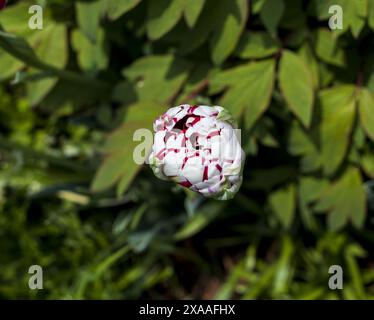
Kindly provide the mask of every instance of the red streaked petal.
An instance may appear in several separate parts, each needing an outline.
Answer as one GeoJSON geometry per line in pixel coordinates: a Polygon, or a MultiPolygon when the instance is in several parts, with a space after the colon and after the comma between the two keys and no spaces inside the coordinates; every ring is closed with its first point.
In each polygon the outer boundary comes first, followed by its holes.
{"type": "Polygon", "coordinates": [[[194,113],[194,111],[199,107],[196,105],[192,105],[194,106],[190,106],[187,112],[190,113],[194,113]]]}
{"type": "Polygon", "coordinates": [[[187,179],[186,181],[183,181],[178,184],[182,186],[184,187],[189,188],[192,186],[191,181],[190,183],[187,179]]]}
{"type": "Polygon", "coordinates": [[[203,180],[201,181],[205,181],[208,180],[208,166],[205,166],[204,169],[203,176],[203,180]]]}
{"type": "Polygon", "coordinates": [[[207,137],[208,139],[215,136],[220,135],[220,130],[217,130],[219,131],[215,131],[210,133],[209,134],[207,137]]]}

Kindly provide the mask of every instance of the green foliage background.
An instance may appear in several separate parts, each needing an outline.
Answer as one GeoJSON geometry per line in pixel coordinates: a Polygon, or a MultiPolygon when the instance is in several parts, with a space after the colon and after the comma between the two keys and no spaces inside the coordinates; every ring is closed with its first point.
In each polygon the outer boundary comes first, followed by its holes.
{"type": "Polygon", "coordinates": [[[10,1],[0,17],[0,298],[79,299],[189,298],[368,299],[374,297],[374,231],[374,44],[374,0],[108,0],[86,1],[60,0],[10,1]],[[204,200],[173,185],[155,178],[149,168],[136,166],[132,159],[134,130],[141,127],[151,128],[153,120],[168,108],[181,103],[222,105],[231,111],[243,128],[243,146],[247,154],[243,186],[235,198],[227,202],[204,200]],[[28,288],[28,267],[35,264],[44,267],[44,290],[33,291],[28,288]],[[44,30],[30,30],[28,8],[36,2],[44,7],[44,30]],[[342,265],[344,272],[344,289],[335,291],[328,289],[329,265],[342,265]],[[341,4],[344,15],[344,29],[332,31],[328,28],[329,6],[341,4]]]}

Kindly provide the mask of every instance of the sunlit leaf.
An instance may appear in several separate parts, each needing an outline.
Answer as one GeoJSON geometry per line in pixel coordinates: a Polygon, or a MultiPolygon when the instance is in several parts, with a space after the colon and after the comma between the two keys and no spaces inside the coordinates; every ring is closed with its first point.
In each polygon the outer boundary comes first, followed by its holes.
{"type": "Polygon", "coordinates": [[[248,9],[246,0],[221,0],[218,4],[219,6],[223,6],[225,14],[222,20],[215,31],[211,41],[212,59],[215,64],[221,64],[234,50],[238,42],[246,21],[248,9]]]}
{"type": "Polygon", "coordinates": [[[193,1],[188,0],[184,0],[184,15],[187,23],[190,28],[194,27],[201,12],[204,6],[205,2],[205,0],[193,1]]]}
{"type": "Polygon", "coordinates": [[[366,89],[362,89],[361,91],[360,89],[359,104],[359,111],[361,124],[363,128],[368,136],[368,137],[374,141],[374,95],[370,91],[366,89]]]}
{"type": "Polygon", "coordinates": [[[274,80],[274,60],[266,60],[264,61],[245,64],[225,71],[214,76],[210,82],[212,86],[229,87],[221,100],[221,104],[230,110],[234,115],[238,117],[244,113],[247,128],[251,128],[253,125],[265,111],[269,104],[273,88],[274,80]]]}
{"type": "Polygon", "coordinates": [[[108,7],[107,9],[108,15],[111,20],[115,20],[138,5],[141,1],[142,0],[123,0],[119,1],[117,0],[108,0],[108,7]]]}
{"type": "Polygon", "coordinates": [[[352,130],[353,122],[355,118],[355,87],[351,86],[341,86],[324,90],[320,93],[321,114],[322,119],[320,135],[321,143],[321,152],[323,171],[328,175],[332,175],[338,168],[344,159],[348,150],[349,142],[352,130]]]}
{"type": "Polygon", "coordinates": [[[332,231],[336,231],[340,229],[350,221],[356,227],[362,227],[365,218],[366,210],[366,197],[360,171],[352,167],[347,169],[339,179],[321,191],[321,195],[315,210],[322,211],[328,211],[328,223],[329,227],[332,231]]]}
{"type": "Polygon", "coordinates": [[[279,77],[280,87],[287,104],[293,113],[298,117],[305,127],[309,127],[312,118],[314,99],[313,85],[311,73],[308,67],[300,57],[289,51],[283,51],[280,66],[279,77]]]}
{"type": "Polygon", "coordinates": [[[154,40],[158,39],[164,35],[173,28],[182,16],[183,12],[183,0],[175,0],[170,2],[169,0],[160,0],[156,1],[149,1],[148,14],[147,32],[149,37],[154,40]]]}

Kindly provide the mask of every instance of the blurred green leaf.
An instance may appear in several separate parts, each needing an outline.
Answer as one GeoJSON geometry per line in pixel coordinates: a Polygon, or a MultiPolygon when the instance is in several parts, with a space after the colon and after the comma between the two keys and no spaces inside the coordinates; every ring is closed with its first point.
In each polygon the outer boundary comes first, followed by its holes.
{"type": "Polygon", "coordinates": [[[184,15],[187,23],[190,28],[193,28],[196,23],[199,16],[204,6],[205,2],[205,0],[194,1],[184,0],[184,15]]]}
{"type": "Polygon", "coordinates": [[[163,103],[167,103],[176,95],[186,79],[187,79],[190,69],[190,64],[186,60],[169,55],[158,56],[152,56],[144,57],[136,61],[127,68],[123,70],[123,74],[130,80],[135,82],[135,88],[139,101],[151,101],[163,103]]]}
{"type": "Polygon", "coordinates": [[[368,1],[368,23],[371,29],[374,30],[374,3],[372,1],[368,1]]]}
{"type": "Polygon", "coordinates": [[[277,269],[274,277],[272,294],[275,296],[279,296],[286,293],[292,276],[293,267],[292,266],[292,257],[295,249],[293,243],[289,237],[284,237],[282,240],[282,247],[281,254],[277,263],[277,269]]]}
{"type": "Polygon", "coordinates": [[[199,208],[199,209],[194,215],[190,216],[181,229],[176,232],[174,236],[175,240],[182,240],[189,237],[193,236],[204,228],[215,218],[220,214],[220,211],[224,209],[225,205],[217,202],[208,202],[199,208]]]}
{"type": "Polygon", "coordinates": [[[368,151],[363,154],[361,158],[361,165],[366,174],[373,179],[374,179],[374,152],[370,152],[368,151]]]}
{"type": "Polygon", "coordinates": [[[274,168],[262,170],[252,170],[251,175],[249,180],[244,182],[247,187],[258,190],[263,190],[269,192],[272,188],[285,182],[291,178],[296,174],[291,167],[285,166],[279,166],[274,168]]]}
{"type": "MultiPolygon", "coordinates": [[[[161,111],[160,105],[154,103],[144,102],[135,104],[129,107],[127,117],[123,125],[117,129],[109,136],[101,150],[108,154],[96,174],[92,182],[91,189],[95,192],[102,191],[110,187],[119,182],[117,193],[120,195],[125,192],[141,167],[135,161],[133,157],[134,149],[140,144],[132,138],[136,130],[144,128],[149,130],[152,126],[152,124],[161,111]]],[[[144,148],[150,148],[151,145],[144,144],[144,148]]],[[[145,149],[145,156],[150,150],[145,149]]]]}
{"type": "Polygon", "coordinates": [[[320,85],[320,72],[318,62],[312,47],[308,44],[304,44],[300,49],[299,51],[299,55],[302,60],[303,60],[309,71],[312,79],[313,87],[314,89],[318,89],[320,85]]]}
{"type": "MultiPolygon", "coordinates": [[[[68,58],[68,46],[66,36],[66,29],[64,25],[60,24],[51,24],[44,29],[43,32],[34,37],[32,41],[41,44],[36,46],[35,52],[40,60],[49,65],[61,69],[65,68],[68,58]]],[[[38,81],[28,83],[28,93],[31,104],[36,105],[41,102],[57,82],[57,77],[52,78],[48,78],[38,81]]]]}
{"type": "Polygon", "coordinates": [[[351,86],[339,86],[334,88],[324,90],[320,92],[321,115],[322,119],[321,126],[321,159],[324,172],[328,175],[332,175],[338,168],[342,162],[347,152],[350,137],[352,130],[353,122],[355,118],[355,87],[351,86]]]}
{"type": "MultiPolygon", "coordinates": [[[[102,191],[112,186],[117,182],[125,175],[127,179],[126,184],[122,189],[125,190],[128,185],[132,180],[135,176],[138,169],[139,171],[139,166],[135,164],[132,158],[132,154],[131,149],[127,147],[115,154],[113,154],[107,158],[105,160],[96,174],[92,183],[91,188],[94,192],[102,191]]],[[[123,132],[124,141],[129,147],[131,141],[129,137],[132,132],[123,132]]]]}
{"type": "Polygon", "coordinates": [[[279,45],[268,33],[264,32],[244,32],[241,39],[237,49],[236,54],[240,57],[244,59],[255,58],[264,58],[271,55],[275,54],[279,49],[279,45]]]}
{"type": "Polygon", "coordinates": [[[2,71],[0,75],[0,81],[4,80],[11,77],[12,76],[19,70],[23,67],[23,63],[15,58],[9,54],[5,52],[0,52],[0,68],[2,71]]]}
{"type": "Polygon", "coordinates": [[[321,158],[315,136],[315,129],[310,132],[306,131],[298,122],[294,121],[291,125],[288,146],[288,150],[292,155],[301,156],[301,168],[302,172],[312,172],[318,170],[322,165],[321,158]]]}
{"type": "Polygon", "coordinates": [[[0,23],[6,31],[6,32],[15,34],[19,36],[26,36],[31,34],[36,31],[34,31],[29,28],[28,23],[30,16],[28,12],[31,2],[29,1],[23,1],[13,5],[6,8],[8,9],[0,11],[0,23]]]}
{"type": "Polygon", "coordinates": [[[367,135],[373,142],[374,140],[374,96],[370,91],[366,89],[361,89],[359,95],[359,103],[358,101],[359,107],[359,111],[361,124],[367,135]]]}
{"type": "MultiPolygon", "coordinates": [[[[39,59],[30,45],[22,38],[3,32],[0,26],[0,46],[7,52],[11,54],[18,59],[29,65],[31,67],[49,72],[51,75],[55,75],[69,81],[83,85],[83,84],[87,85],[88,83],[92,88],[99,89],[104,89],[108,86],[103,82],[97,79],[92,79],[73,72],[59,69],[52,65],[47,64],[39,59]]],[[[50,59],[55,61],[56,64],[62,61],[58,61],[51,55],[50,59]]],[[[40,46],[41,53],[44,51],[45,45],[40,46]]],[[[51,43],[55,44],[55,40],[51,41],[51,43]]],[[[56,39],[56,43],[62,44],[56,39]]],[[[65,39],[60,39],[62,41],[65,39]]],[[[45,53],[46,55],[49,53],[45,53]]]]}
{"type": "Polygon", "coordinates": [[[253,0],[252,3],[252,13],[254,14],[258,14],[260,11],[262,7],[266,1],[267,0],[253,0]]]}
{"type": "Polygon", "coordinates": [[[77,19],[78,25],[81,31],[91,42],[95,42],[97,40],[96,33],[99,27],[100,19],[102,12],[102,1],[95,1],[91,2],[76,2],[76,9],[77,19]]]}
{"type": "Polygon", "coordinates": [[[331,17],[331,15],[329,12],[329,8],[334,5],[338,5],[341,7],[344,14],[343,21],[343,30],[335,30],[337,34],[343,33],[351,30],[354,37],[357,38],[365,24],[365,19],[367,14],[368,2],[367,0],[352,1],[348,0],[327,0],[323,1],[317,0],[313,0],[311,3],[311,9],[314,14],[321,20],[325,20],[331,17]]]}
{"type": "Polygon", "coordinates": [[[325,180],[312,177],[303,177],[300,182],[300,196],[306,203],[310,203],[313,202],[318,199],[321,193],[321,191],[328,187],[328,182],[325,180]]]}
{"type": "Polygon", "coordinates": [[[210,81],[211,86],[223,88],[227,86],[229,87],[221,100],[221,104],[230,110],[234,116],[239,117],[244,113],[247,128],[251,128],[267,108],[270,102],[274,81],[274,59],[250,63],[229,69],[215,75],[210,81]]]}
{"type": "Polygon", "coordinates": [[[309,127],[311,122],[313,110],[314,98],[313,86],[311,74],[307,66],[300,57],[289,51],[283,51],[280,66],[279,80],[281,89],[284,97],[290,109],[300,120],[305,127],[309,127]]]}
{"type": "Polygon", "coordinates": [[[346,248],[345,253],[345,258],[347,262],[348,268],[349,273],[351,274],[355,296],[356,299],[366,299],[365,291],[362,277],[357,259],[358,258],[365,257],[366,253],[363,248],[355,244],[351,244],[346,248]]]}
{"type": "Polygon", "coordinates": [[[72,44],[73,48],[77,51],[79,63],[82,69],[93,72],[106,68],[108,63],[108,59],[105,52],[103,47],[104,37],[104,33],[102,29],[97,29],[95,36],[95,41],[93,42],[88,38],[79,30],[74,30],[72,34],[72,44]]]}
{"type": "Polygon", "coordinates": [[[264,4],[261,7],[260,16],[263,23],[272,36],[275,37],[277,33],[277,27],[282,17],[285,8],[284,1],[282,0],[266,0],[264,4]]]}
{"type": "Polygon", "coordinates": [[[147,33],[150,39],[155,40],[160,38],[173,28],[180,19],[182,17],[184,4],[184,0],[176,0],[172,1],[166,0],[160,0],[156,1],[150,1],[148,7],[148,12],[147,33]]]}
{"type": "Polygon", "coordinates": [[[214,63],[218,65],[223,63],[226,58],[234,51],[246,22],[248,9],[246,0],[220,0],[219,5],[225,13],[225,17],[220,23],[211,40],[212,59],[214,63]]]}
{"type": "Polygon", "coordinates": [[[109,18],[112,20],[115,20],[138,5],[141,1],[142,0],[123,0],[119,1],[117,0],[108,0],[108,7],[107,9],[109,18]]]}
{"type": "Polygon", "coordinates": [[[365,0],[359,0],[361,1],[351,2],[350,1],[351,7],[348,8],[350,15],[349,17],[351,21],[350,22],[350,26],[352,33],[355,38],[358,38],[361,32],[365,25],[367,13],[368,8],[370,0],[369,1],[365,0]]]}
{"type": "Polygon", "coordinates": [[[316,210],[321,211],[329,211],[328,216],[328,223],[330,230],[335,231],[340,230],[350,219],[355,227],[359,228],[363,226],[366,210],[366,197],[360,172],[355,168],[351,167],[346,170],[342,176],[328,187],[321,191],[321,194],[317,205],[316,206],[316,210]]]}
{"type": "Polygon", "coordinates": [[[317,56],[323,61],[330,64],[340,67],[344,67],[346,64],[346,58],[344,50],[339,46],[338,39],[338,35],[330,30],[328,29],[319,29],[316,33],[316,42],[315,46],[317,56]]]}
{"type": "Polygon", "coordinates": [[[181,41],[179,52],[189,53],[207,41],[209,36],[220,21],[222,19],[221,2],[219,3],[213,0],[207,0],[193,28],[186,30],[186,32],[180,33],[181,41]]]}
{"type": "Polygon", "coordinates": [[[314,212],[311,207],[311,204],[316,201],[319,197],[322,189],[323,190],[328,187],[328,182],[322,179],[318,179],[313,177],[304,177],[300,180],[298,193],[299,199],[299,208],[302,220],[304,225],[310,230],[316,231],[318,227],[317,224],[316,217],[314,216],[314,212]]]}
{"type": "Polygon", "coordinates": [[[285,228],[289,228],[293,220],[295,212],[296,191],[294,186],[295,185],[291,184],[283,188],[277,190],[270,194],[269,202],[273,211],[277,216],[282,224],[285,228]]]}

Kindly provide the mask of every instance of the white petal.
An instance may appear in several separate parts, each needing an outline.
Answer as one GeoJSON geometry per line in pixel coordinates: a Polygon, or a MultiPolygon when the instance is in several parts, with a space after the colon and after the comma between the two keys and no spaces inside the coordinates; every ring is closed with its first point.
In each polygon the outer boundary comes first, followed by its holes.
{"type": "Polygon", "coordinates": [[[166,141],[166,148],[169,149],[180,149],[182,146],[183,135],[179,134],[180,135],[173,134],[169,134],[166,141]]]}
{"type": "Polygon", "coordinates": [[[183,159],[181,159],[181,155],[180,153],[176,153],[171,151],[172,152],[168,152],[164,159],[164,167],[163,171],[166,176],[176,176],[180,174],[180,168],[183,161],[183,159]]]}
{"type": "Polygon", "coordinates": [[[203,105],[195,109],[194,114],[197,115],[209,117],[218,112],[213,108],[209,106],[205,106],[203,105]]]}
{"type": "Polygon", "coordinates": [[[195,184],[202,181],[204,172],[204,166],[202,165],[202,161],[200,157],[193,157],[188,159],[185,165],[181,171],[182,175],[189,181],[193,184],[195,184]]]}
{"type": "Polygon", "coordinates": [[[166,143],[165,145],[164,138],[166,133],[165,129],[164,131],[160,131],[155,134],[154,139],[153,150],[156,155],[157,155],[158,151],[159,152],[165,148],[166,148],[166,143]]]}

